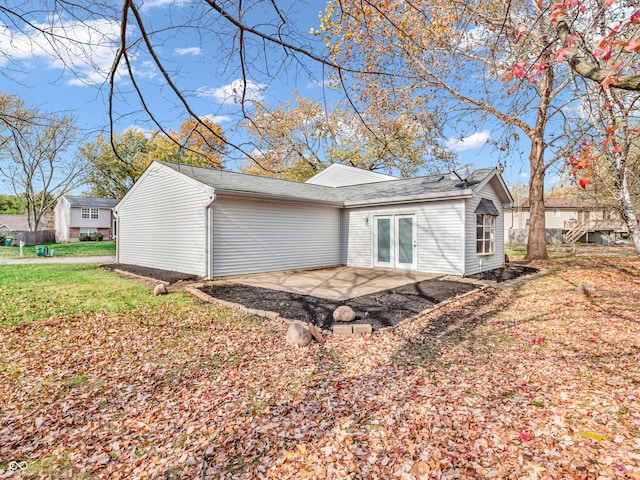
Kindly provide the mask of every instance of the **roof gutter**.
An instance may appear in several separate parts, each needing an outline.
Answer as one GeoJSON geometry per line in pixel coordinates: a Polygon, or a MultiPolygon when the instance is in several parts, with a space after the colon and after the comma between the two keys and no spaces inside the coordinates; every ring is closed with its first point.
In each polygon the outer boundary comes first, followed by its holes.
{"type": "Polygon", "coordinates": [[[440,193],[425,194],[410,196],[406,196],[386,198],[385,197],[351,202],[348,201],[343,204],[345,208],[366,207],[398,204],[426,202],[442,200],[451,200],[468,198],[472,197],[472,189],[465,189],[454,195],[446,195],[444,196],[440,193]]]}
{"type": "Polygon", "coordinates": [[[232,197],[244,197],[259,198],[286,201],[293,201],[297,202],[318,204],[339,207],[344,207],[344,202],[340,201],[336,201],[312,199],[301,197],[290,196],[246,191],[230,190],[216,188],[215,190],[217,194],[232,197]]]}

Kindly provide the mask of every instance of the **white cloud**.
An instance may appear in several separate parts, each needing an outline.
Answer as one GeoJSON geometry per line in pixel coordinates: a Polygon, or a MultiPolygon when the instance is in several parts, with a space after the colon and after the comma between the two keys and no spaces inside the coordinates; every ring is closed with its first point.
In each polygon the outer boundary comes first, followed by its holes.
{"type": "Polygon", "coordinates": [[[482,41],[490,37],[490,32],[485,27],[479,26],[474,26],[465,32],[461,37],[459,47],[465,49],[473,49],[479,47],[482,43],[482,41]]]}
{"type": "Polygon", "coordinates": [[[246,86],[243,80],[237,79],[228,84],[221,87],[212,88],[202,87],[196,90],[196,95],[203,97],[212,97],[219,103],[225,104],[240,103],[244,92],[244,98],[245,102],[261,102],[264,98],[264,93],[267,85],[247,81],[246,86]]]}
{"type": "Polygon", "coordinates": [[[179,55],[190,55],[194,56],[203,54],[202,53],[202,51],[200,47],[187,47],[183,48],[175,48],[174,51],[179,55]]]}
{"type": "Polygon", "coordinates": [[[219,124],[231,121],[231,117],[226,116],[222,115],[206,115],[201,118],[206,119],[216,124],[219,124]]]}
{"type": "Polygon", "coordinates": [[[189,0],[144,0],[140,7],[140,11],[148,10],[154,8],[161,8],[166,6],[173,5],[180,7],[184,6],[184,5],[189,3],[189,0]]]}
{"type": "Polygon", "coordinates": [[[518,176],[520,177],[518,178],[529,178],[529,173],[527,172],[520,172],[518,176]]]}
{"type": "Polygon", "coordinates": [[[75,77],[67,82],[73,85],[92,85],[103,83],[108,77],[119,41],[120,27],[118,22],[103,19],[99,20],[69,21],[55,16],[49,23],[33,23],[33,27],[20,31],[13,31],[4,24],[0,24],[0,49],[3,53],[0,64],[10,61],[27,62],[44,61],[49,68],[74,71],[75,77]]]}
{"type": "Polygon", "coordinates": [[[487,130],[483,130],[485,131],[477,132],[467,137],[459,138],[449,138],[446,142],[446,146],[450,149],[457,152],[462,151],[474,149],[481,147],[486,144],[490,136],[490,132],[487,130]]]}

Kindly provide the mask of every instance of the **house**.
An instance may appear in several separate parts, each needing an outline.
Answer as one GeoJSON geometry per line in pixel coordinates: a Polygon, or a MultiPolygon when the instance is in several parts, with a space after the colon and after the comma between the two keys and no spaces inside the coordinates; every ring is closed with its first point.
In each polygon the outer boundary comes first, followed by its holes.
{"type": "Polygon", "coordinates": [[[55,238],[58,243],[76,242],[80,240],[81,235],[101,234],[105,240],[115,238],[116,224],[112,210],[118,201],[114,199],[85,197],[79,196],[63,195],[59,199],[54,212],[55,226],[55,238]]]}
{"type": "Polygon", "coordinates": [[[24,245],[33,245],[54,242],[55,238],[54,230],[51,229],[51,218],[46,214],[40,219],[38,231],[31,231],[27,214],[0,214],[0,235],[11,238],[13,246],[24,245]]]}
{"type": "Polygon", "coordinates": [[[444,174],[402,180],[337,164],[303,183],[180,164],[154,161],[114,209],[118,223],[117,262],[188,273],[208,278],[270,271],[319,268],[339,265],[406,269],[443,274],[466,275],[502,266],[504,260],[503,239],[503,208],[513,200],[497,169],[474,170],[463,182],[444,174]],[[344,180],[353,175],[353,181],[344,180]]]}
{"type": "Polygon", "coordinates": [[[30,228],[28,222],[27,214],[0,214],[0,234],[5,235],[10,235],[14,232],[30,231],[30,228]]]}
{"type": "MultiPolygon", "coordinates": [[[[545,221],[547,244],[553,244],[583,242],[606,244],[613,243],[619,236],[627,232],[626,226],[613,207],[600,205],[571,198],[549,198],[544,200],[545,204],[545,221]]],[[[505,243],[527,244],[530,219],[530,209],[528,199],[524,199],[505,209],[505,243]]]]}

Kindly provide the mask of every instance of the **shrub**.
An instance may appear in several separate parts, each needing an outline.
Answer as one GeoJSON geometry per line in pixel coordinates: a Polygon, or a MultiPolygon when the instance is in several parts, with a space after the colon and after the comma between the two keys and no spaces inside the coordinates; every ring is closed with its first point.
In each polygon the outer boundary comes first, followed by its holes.
{"type": "Polygon", "coordinates": [[[103,235],[99,233],[95,232],[94,233],[88,234],[80,234],[79,241],[83,242],[86,241],[102,241],[103,239],[103,235]]]}

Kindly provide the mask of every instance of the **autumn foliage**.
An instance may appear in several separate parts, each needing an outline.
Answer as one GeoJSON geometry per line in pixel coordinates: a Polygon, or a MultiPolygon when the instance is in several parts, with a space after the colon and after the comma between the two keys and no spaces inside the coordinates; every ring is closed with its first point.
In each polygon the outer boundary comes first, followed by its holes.
{"type": "Polygon", "coordinates": [[[140,308],[121,314],[94,314],[47,318],[31,323],[1,326],[0,359],[0,473],[7,475],[10,461],[23,462],[27,470],[13,472],[8,478],[266,478],[289,479],[312,478],[470,478],[563,478],[639,478],[640,470],[639,418],[640,326],[637,321],[640,266],[636,260],[605,258],[563,261],[551,272],[512,289],[490,289],[456,300],[392,331],[373,336],[333,337],[304,349],[289,348],[283,343],[287,325],[281,321],[265,320],[202,304],[140,308]],[[595,295],[585,296],[576,279],[593,287],[595,295]]]}

